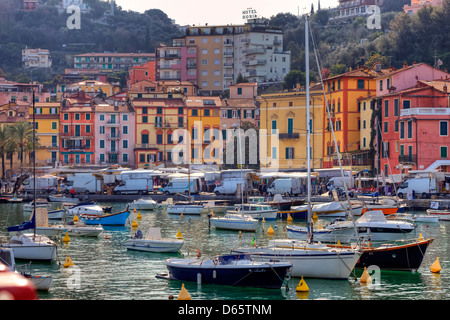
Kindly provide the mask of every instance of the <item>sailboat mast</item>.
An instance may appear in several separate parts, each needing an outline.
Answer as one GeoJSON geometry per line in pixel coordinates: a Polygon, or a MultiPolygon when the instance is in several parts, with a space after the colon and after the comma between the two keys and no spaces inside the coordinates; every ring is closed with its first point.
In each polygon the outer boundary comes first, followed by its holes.
{"type": "MultiPolygon", "coordinates": [[[[33,88],[33,214],[35,217],[36,213],[36,142],[35,133],[36,129],[35,114],[35,91],[33,88]]],[[[36,223],[34,226],[34,238],[36,235],[36,223]]]]}
{"type": "Polygon", "coordinates": [[[306,79],[305,83],[306,93],[306,114],[307,148],[307,161],[307,205],[308,211],[307,215],[308,219],[307,223],[308,229],[308,240],[310,243],[313,242],[313,233],[311,220],[311,174],[310,161],[311,157],[310,138],[311,131],[310,114],[310,91],[309,84],[310,80],[309,73],[310,66],[309,65],[309,33],[308,29],[309,23],[309,16],[305,14],[305,61],[306,69],[305,67],[306,79]]]}

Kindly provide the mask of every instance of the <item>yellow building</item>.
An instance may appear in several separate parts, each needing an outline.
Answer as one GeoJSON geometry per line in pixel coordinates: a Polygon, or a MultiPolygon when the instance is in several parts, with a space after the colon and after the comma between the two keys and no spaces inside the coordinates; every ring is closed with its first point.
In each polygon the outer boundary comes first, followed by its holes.
{"type": "Polygon", "coordinates": [[[67,85],[57,85],[57,91],[56,89],[57,98],[58,102],[65,92],[71,92],[75,93],[80,91],[84,91],[88,95],[92,97],[109,97],[120,92],[120,86],[104,82],[93,80],[87,80],[67,85]]]}
{"type": "Polygon", "coordinates": [[[157,166],[163,164],[166,166],[173,164],[181,164],[178,156],[183,158],[185,152],[179,151],[175,160],[172,151],[178,143],[184,140],[185,130],[187,123],[186,119],[187,115],[184,102],[185,97],[183,93],[158,93],[130,92],[129,95],[132,107],[134,108],[136,113],[135,129],[135,156],[136,168],[145,168],[157,166]],[[183,136],[183,138],[178,137],[183,136]]]}
{"type": "MultiPolygon", "coordinates": [[[[261,95],[258,99],[260,106],[260,165],[261,169],[302,169],[307,167],[307,154],[306,91],[297,91],[296,92],[265,94],[261,95]]],[[[311,88],[310,95],[310,118],[312,123],[311,140],[311,168],[321,168],[323,155],[322,151],[323,139],[323,92],[318,88],[311,88]]]]}
{"type": "MultiPolygon", "coordinates": [[[[35,103],[35,107],[36,135],[39,140],[39,144],[36,150],[36,166],[54,165],[55,162],[59,161],[59,134],[60,112],[60,103],[52,103],[46,102],[44,103],[35,103]]],[[[28,121],[33,122],[33,107],[31,104],[29,111],[29,116],[28,121]]]]}
{"type": "MultiPolygon", "coordinates": [[[[333,138],[330,122],[326,109],[324,108],[323,126],[324,130],[323,143],[323,168],[330,168],[338,166],[336,151],[336,145],[340,152],[343,159],[347,159],[342,163],[348,170],[351,166],[354,153],[360,151],[361,141],[361,134],[360,130],[361,122],[360,105],[359,101],[370,97],[376,95],[376,83],[375,78],[384,74],[385,70],[376,71],[371,69],[361,68],[333,77],[328,78],[324,80],[326,95],[326,102],[328,103],[332,125],[334,129],[336,139],[336,144],[333,138]]],[[[369,107],[366,100],[366,107],[369,107]]]]}
{"type": "Polygon", "coordinates": [[[191,159],[191,163],[196,164],[220,164],[222,150],[220,126],[220,110],[222,106],[222,100],[218,97],[191,96],[187,96],[185,102],[188,112],[188,123],[187,128],[190,134],[191,140],[191,148],[190,153],[191,159]]]}

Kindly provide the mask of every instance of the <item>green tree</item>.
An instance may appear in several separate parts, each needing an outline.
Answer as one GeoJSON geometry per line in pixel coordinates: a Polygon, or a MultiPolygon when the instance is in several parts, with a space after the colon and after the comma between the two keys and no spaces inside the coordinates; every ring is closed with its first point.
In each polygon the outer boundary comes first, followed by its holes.
{"type": "Polygon", "coordinates": [[[33,142],[33,125],[29,122],[22,121],[24,122],[17,122],[12,125],[8,126],[8,134],[11,140],[11,143],[15,144],[19,153],[20,162],[22,167],[23,165],[24,155],[30,151],[30,145],[32,148],[33,142]]]}

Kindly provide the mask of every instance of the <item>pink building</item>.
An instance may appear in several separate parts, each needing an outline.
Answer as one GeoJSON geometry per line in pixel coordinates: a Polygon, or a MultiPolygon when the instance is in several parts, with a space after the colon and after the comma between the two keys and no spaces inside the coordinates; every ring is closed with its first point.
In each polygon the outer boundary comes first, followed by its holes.
{"type": "MultiPolygon", "coordinates": [[[[449,160],[450,138],[449,132],[450,112],[448,88],[450,84],[449,80],[439,80],[437,81],[418,81],[415,87],[387,94],[381,97],[381,112],[382,120],[377,129],[382,131],[380,145],[380,168],[385,174],[389,174],[391,169],[394,175],[409,170],[425,170],[437,160],[449,160]]],[[[447,172],[450,168],[440,168],[447,172]]]]}
{"type": "Polygon", "coordinates": [[[133,108],[123,99],[118,98],[106,101],[96,101],[95,110],[95,164],[102,165],[107,165],[118,164],[122,166],[134,167],[135,125],[135,113],[133,108]]]}
{"type": "Polygon", "coordinates": [[[403,8],[404,12],[410,14],[416,14],[418,10],[422,9],[425,6],[437,6],[442,4],[442,0],[411,0],[411,4],[409,5],[405,5],[403,8]]]}
{"type": "Polygon", "coordinates": [[[2,105],[19,100],[27,102],[32,102],[33,90],[35,91],[35,96],[36,102],[50,102],[50,92],[44,92],[42,84],[31,84],[19,83],[11,81],[6,80],[4,76],[0,75],[0,105],[2,105]]]}

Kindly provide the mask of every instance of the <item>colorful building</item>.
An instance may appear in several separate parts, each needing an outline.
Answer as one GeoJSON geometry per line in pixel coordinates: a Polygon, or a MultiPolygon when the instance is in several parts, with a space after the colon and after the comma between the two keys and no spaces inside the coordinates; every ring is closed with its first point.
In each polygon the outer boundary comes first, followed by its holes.
{"type": "Polygon", "coordinates": [[[218,97],[190,96],[186,96],[185,103],[188,112],[187,123],[187,128],[190,134],[191,146],[190,153],[191,163],[196,164],[220,164],[221,162],[222,147],[220,135],[220,125],[221,123],[220,112],[222,105],[222,100],[218,97]]]}
{"type": "Polygon", "coordinates": [[[94,99],[86,94],[82,90],[76,94],[65,96],[62,101],[62,105],[60,111],[60,159],[63,164],[76,165],[91,165],[95,163],[94,154],[95,156],[95,114],[94,99]]]}
{"type": "MultiPolygon", "coordinates": [[[[80,91],[84,91],[86,95],[88,95],[94,98],[104,98],[109,97],[120,92],[120,86],[108,83],[95,80],[85,80],[75,83],[69,84],[64,86],[64,90],[57,90],[57,99],[60,100],[61,96],[65,93],[76,93],[80,91]]],[[[57,89],[61,87],[61,85],[57,85],[57,89]]]]}
{"type": "Polygon", "coordinates": [[[381,97],[381,114],[382,120],[378,122],[378,140],[379,150],[378,165],[385,175],[406,172],[410,170],[425,170],[437,160],[449,160],[450,141],[449,136],[450,110],[448,89],[450,85],[450,81],[437,80],[435,81],[418,81],[415,87],[387,94],[381,97]]]}
{"type": "Polygon", "coordinates": [[[155,61],[155,53],[87,53],[85,54],[74,55],[74,69],[91,69],[100,70],[106,72],[112,72],[128,70],[130,68],[141,65],[150,61],[155,61]]]}
{"type": "MultiPolygon", "coordinates": [[[[35,112],[34,117],[36,124],[35,126],[36,130],[36,135],[38,139],[38,148],[36,148],[36,166],[43,166],[49,165],[54,166],[55,162],[59,162],[59,150],[60,118],[60,110],[61,104],[59,103],[40,102],[35,104],[35,112]]],[[[33,122],[33,106],[30,104],[28,121],[33,122]]]]}
{"type": "Polygon", "coordinates": [[[133,66],[129,71],[128,87],[133,84],[137,82],[145,80],[154,81],[156,80],[155,75],[155,61],[150,61],[148,62],[137,66],[133,66]]]}
{"type": "Polygon", "coordinates": [[[134,153],[135,141],[135,114],[134,110],[127,102],[121,101],[101,101],[101,99],[96,99],[95,110],[95,164],[104,165],[118,164],[122,166],[134,167],[135,163],[134,153]]]}
{"type": "Polygon", "coordinates": [[[418,10],[419,10],[426,6],[437,6],[442,5],[443,0],[411,0],[411,4],[404,5],[403,9],[405,13],[410,14],[416,14],[418,10]]]}
{"type": "Polygon", "coordinates": [[[25,102],[32,102],[33,90],[35,94],[35,102],[46,102],[50,101],[50,92],[44,91],[42,84],[30,83],[29,84],[23,83],[19,83],[7,80],[6,81],[6,77],[0,74],[0,106],[11,102],[13,103],[18,100],[21,100],[25,102]]]}
{"type": "MultiPolygon", "coordinates": [[[[258,99],[260,106],[260,148],[262,152],[260,156],[261,169],[278,169],[282,170],[291,169],[303,169],[307,167],[307,154],[306,91],[294,91],[296,92],[265,94],[261,95],[258,99]]],[[[324,120],[323,108],[324,104],[323,97],[323,92],[318,87],[312,87],[310,93],[310,117],[312,125],[311,132],[311,168],[322,168],[323,162],[323,141],[324,137],[322,128],[324,120]]]]}
{"type": "Polygon", "coordinates": [[[185,96],[182,90],[176,91],[171,89],[169,94],[161,91],[149,93],[143,92],[129,92],[130,102],[135,111],[135,168],[145,168],[157,166],[162,164],[166,165],[170,165],[179,160],[177,156],[185,157],[185,152],[178,152],[175,160],[172,151],[179,142],[184,141],[185,129],[187,125],[187,114],[184,101],[185,96]]]}

